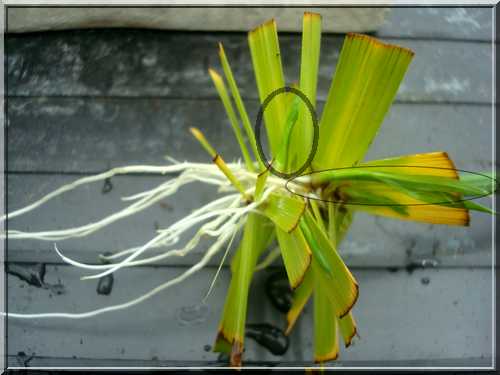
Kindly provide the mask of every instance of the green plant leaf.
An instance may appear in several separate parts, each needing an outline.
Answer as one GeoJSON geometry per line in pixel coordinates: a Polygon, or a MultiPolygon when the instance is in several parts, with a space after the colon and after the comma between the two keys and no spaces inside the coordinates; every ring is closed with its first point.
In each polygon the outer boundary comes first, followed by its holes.
{"type": "Polygon", "coordinates": [[[223,47],[222,43],[219,43],[219,56],[226,80],[228,83],[230,90],[238,111],[240,119],[242,123],[252,150],[254,158],[257,158],[258,162],[263,170],[263,165],[261,161],[258,157],[258,152],[256,144],[255,136],[251,125],[249,117],[235,80],[227,58],[223,47]]]}
{"type": "Polygon", "coordinates": [[[249,288],[258,257],[265,248],[271,233],[270,226],[266,224],[267,219],[255,213],[250,213],[244,228],[243,237],[237,252],[238,256],[232,265],[234,269],[226,299],[222,319],[219,326],[219,330],[214,347],[214,351],[221,352],[230,353],[230,361],[232,366],[241,366],[241,357],[244,347],[244,334],[247,309],[249,288]]]}
{"type": "MultiPolygon", "coordinates": [[[[248,33],[248,38],[254,71],[261,104],[265,101],[268,96],[274,91],[285,86],[280,53],[279,45],[275,20],[273,19],[261,25],[248,33]]],[[[264,113],[264,121],[266,128],[270,149],[273,155],[276,155],[282,137],[286,116],[286,95],[277,95],[269,104],[264,113]]]]}
{"type": "Polygon", "coordinates": [[[351,33],[346,36],[334,77],[324,108],[320,123],[320,133],[318,149],[313,165],[313,169],[322,170],[330,168],[349,167],[355,165],[360,162],[376,134],[394,98],[405,73],[413,57],[413,52],[404,48],[383,43],[371,37],[351,33]]]}
{"type": "Polygon", "coordinates": [[[221,76],[216,72],[212,69],[209,69],[209,73],[215,86],[221,100],[225,109],[234,133],[238,142],[241,151],[244,159],[246,168],[250,171],[254,171],[253,161],[250,155],[242,135],[239,123],[235,113],[229,96],[223,80],[221,76]]]}
{"type": "Polygon", "coordinates": [[[294,290],[292,304],[290,309],[287,313],[287,327],[285,333],[287,336],[291,332],[299,316],[307,302],[311,296],[313,291],[314,281],[313,275],[312,268],[309,268],[306,272],[303,280],[298,287],[294,290]]]}
{"type": "Polygon", "coordinates": [[[337,323],[338,319],[336,317],[337,310],[334,305],[333,301],[329,297],[328,289],[319,280],[315,278],[314,294],[313,298],[314,306],[314,360],[318,363],[322,363],[327,361],[334,360],[338,357],[339,352],[337,323]]]}
{"type": "Polygon", "coordinates": [[[293,168],[289,168],[289,156],[292,150],[290,147],[291,136],[299,115],[299,109],[300,99],[297,97],[292,100],[288,113],[283,133],[283,136],[279,145],[277,154],[274,159],[275,159],[278,171],[279,170],[286,173],[290,173],[293,168]]]}
{"type": "Polygon", "coordinates": [[[328,225],[328,235],[331,241],[336,244],[337,249],[339,247],[349,228],[353,218],[353,210],[348,208],[344,205],[338,204],[333,204],[329,203],[328,206],[328,225]]]}
{"type": "Polygon", "coordinates": [[[211,145],[200,130],[191,126],[190,131],[192,134],[199,142],[202,146],[209,154],[212,158],[213,163],[215,164],[231,183],[242,195],[247,201],[251,201],[251,197],[246,193],[244,188],[240,181],[236,177],[220,155],[216,151],[211,145]]]}
{"type": "Polygon", "coordinates": [[[344,341],[345,347],[349,347],[351,345],[353,337],[357,334],[357,330],[356,323],[352,314],[352,312],[350,312],[342,318],[338,320],[338,324],[344,341]]]}
{"type": "Polygon", "coordinates": [[[254,193],[254,197],[256,201],[260,200],[264,191],[266,184],[267,178],[269,174],[269,170],[266,169],[257,176],[254,193]]]}
{"type": "Polygon", "coordinates": [[[269,195],[266,201],[259,206],[259,210],[266,216],[275,223],[278,228],[288,233],[292,232],[297,226],[301,217],[303,214],[306,207],[306,204],[304,200],[294,195],[288,195],[273,193],[269,195]]]}
{"type": "Polygon", "coordinates": [[[279,228],[276,228],[276,233],[283,260],[291,288],[296,289],[302,283],[306,273],[310,266],[312,255],[308,245],[300,230],[295,230],[290,233],[285,232],[279,228]]]}
{"type": "MultiPolygon", "coordinates": [[[[468,226],[470,221],[468,210],[462,207],[454,207],[454,205],[439,205],[427,203],[424,201],[413,198],[404,193],[396,191],[387,191],[384,195],[393,202],[404,204],[401,210],[395,209],[398,207],[384,206],[352,205],[349,207],[354,210],[366,212],[372,214],[400,219],[433,224],[440,224],[464,226],[468,226]]],[[[376,198],[377,203],[381,198],[376,198]]]]}
{"type": "Polygon", "coordinates": [[[316,264],[320,265],[325,272],[330,276],[333,276],[333,272],[324,254],[323,253],[323,249],[321,249],[315,238],[312,234],[305,220],[301,220],[300,225],[300,229],[307,241],[311,249],[314,254],[314,257],[316,264]]]}
{"type": "MultiPolygon", "coordinates": [[[[306,96],[316,110],[316,95],[320,53],[321,41],[321,16],[318,14],[305,12],[303,19],[301,54],[299,90],[306,96]]],[[[298,126],[293,129],[290,144],[291,144],[289,156],[288,158],[290,162],[289,167],[291,171],[296,169],[305,162],[311,150],[313,138],[313,125],[310,111],[303,101],[300,99],[299,116],[298,126]]]]}
{"type": "Polygon", "coordinates": [[[438,151],[437,152],[421,153],[387,158],[366,162],[360,165],[363,166],[377,166],[376,171],[397,173],[398,172],[416,175],[431,175],[441,177],[447,177],[457,179],[458,177],[457,171],[454,164],[446,152],[438,151]],[[401,168],[395,167],[390,167],[395,165],[406,166],[401,168]],[[382,168],[385,166],[389,166],[386,168],[382,168]],[[412,166],[416,168],[411,168],[412,166]]]}
{"type": "MultiPolygon", "coordinates": [[[[314,270],[315,279],[319,280],[335,308],[335,315],[340,318],[347,314],[355,303],[358,296],[358,286],[353,276],[339,255],[337,251],[327,235],[316,222],[311,213],[306,210],[303,219],[312,237],[305,236],[312,250],[313,246],[317,246],[328,265],[331,273],[327,272],[318,262],[317,252],[313,251],[313,259],[312,266],[314,270]],[[316,244],[314,245],[309,242],[310,238],[314,238],[316,244]]],[[[302,223],[300,227],[302,230],[302,223]]]]}

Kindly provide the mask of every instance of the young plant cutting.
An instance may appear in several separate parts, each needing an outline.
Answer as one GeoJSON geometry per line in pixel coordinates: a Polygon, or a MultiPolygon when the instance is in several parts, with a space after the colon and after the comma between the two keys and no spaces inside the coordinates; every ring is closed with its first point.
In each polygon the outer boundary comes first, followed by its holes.
{"type": "Polygon", "coordinates": [[[271,264],[280,256],[293,292],[293,302],[287,315],[286,334],[291,332],[305,305],[312,297],[314,326],[314,361],[321,364],[338,358],[340,341],[348,348],[357,332],[356,322],[352,310],[357,301],[360,287],[341,257],[342,242],[357,211],[404,220],[435,224],[469,226],[469,210],[493,214],[492,210],[471,200],[495,193],[496,185],[493,175],[457,170],[445,151],[399,156],[388,155],[387,159],[364,162],[364,157],[393,101],[414,55],[411,50],[359,34],[347,34],[321,115],[317,114],[317,86],[321,38],[321,15],[305,12],[303,20],[300,73],[296,83],[285,82],[275,20],[268,21],[248,33],[248,40],[261,107],[254,123],[250,119],[222,44],[218,49],[223,74],[210,69],[209,73],[222,102],[241,152],[241,161],[227,163],[201,131],[195,128],[188,129],[207,152],[207,163],[180,162],[170,158],[167,166],[126,165],[94,176],[85,177],[63,186],[30,205],[3,216],[2,220],[11,219],[34,210],[49,200],[85,184],[105,180],[115,175],[145,173],[173,176],[153,189],[123,198],[129,206],[98,221],[69,229],[28,232],[8,229],[8,239],[35,239],[57,243],[54,249],[65,262],[90,272],[84,279],[97,279],[128,267],[154,263],[167,258],[185,256],[202,242],[211,243],[201,259],[178,276],[127,302],[87,312],[75,313],[62,312],[27,314],[8,313],[11,318],[86,318],[131,307],[184,280],[207,265],[214,256],[223,253],[222,261],[209,289],[210,294],[223,263],[230,258],[231,278],[222,315],[215,337],[214,351],[228,354],[231,367],[242,366],[249,291],[254,273],[271,264]],[[146,244],[101,256],[107,263],[85,264],[64,255],[62,241],[89,235],[121,219],[135,214],[173,195],[183,186],[193,182],[217,186],[222,195],[166,228],[160,230],[146,244]],[[186,231],[197,228],[196,234],[183,246],[176,246],[186,231]]]}

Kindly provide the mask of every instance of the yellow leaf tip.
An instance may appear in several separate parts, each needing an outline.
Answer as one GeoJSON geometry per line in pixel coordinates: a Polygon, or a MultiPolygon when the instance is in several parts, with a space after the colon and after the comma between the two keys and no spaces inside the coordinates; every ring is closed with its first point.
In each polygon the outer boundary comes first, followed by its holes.
{"type": "Polygon", "coordinates": [[[339,354],[338,348],[336,348],[336,349],[329,353],[319,356],[315,355],[314,361],[319,364],[330,361],[333,361],[337,359],[339,354]]]}
{"type": "Polygon", "coordinates": [[[358,299],[359,295],[359,287],[356,281],[353,278],[354,291],[352,300],[349,304],[346,309],[344,309],[338,317],[340,319],[347,315],[352,309],[356,303],[358,299]]]}
{"type": "Polygon", "coordinates": [[[220,77],[220,75],[212,68],[208,68],[208,71],[211,76],[220,77]]]}
{"type": "Polygon", "coordinates": [[[380,48],[386,48],[396,50],[401,53],[405,53],[412,57],[416,54],[411,49],[397,45],[386,43],[374,37],[363,34],[356,33],[352,32],[348,32],[346,36],[347,39],[355,39],[362,40],[369,43],[373,44],[380,48]]]}
{"type": "Polygon", "coordinates": [[[321,15],[321,14],[313,12],[306,12],[308,11],[304,12],[304,17],[320,19],[322,18],[321,15]]]}
{"type": "Polygon", "coordinates": [[[194,136],[198,139],[199,138],[203,138],[203,135],[199,129],[195,127],[190,127],[189,130],[193,136],[194,136]]]}
{"type": "Polygon", "coordinates": [[[355,325],[354,324],[354,329],[352,333],[350,335],[345,341],[345,348],[348,348],[352,343],[352,339],[355,337],[353,336],[357,336],[359,337],[357,330],[357,326],[355,325]]]}
{"type": "Polygon", "coordinates": [[[308,254],[306,266],[304,268],[301,274],[290,286],[292,290],[296,290],[302,283],[304,280],[305,276],[307,272],[311,266],[312,260],[312,253],[309,252],[308,254]]]}
{"type": "Polygon", "coordinates": [[[268,20],[259,25],[253,29],[249,31],[249,37],[252,33],[253,34],[262,29],[272,27],[270,28],[275,28],[276,26],[276,20],[273,18],[272,18],[268,20]]]}

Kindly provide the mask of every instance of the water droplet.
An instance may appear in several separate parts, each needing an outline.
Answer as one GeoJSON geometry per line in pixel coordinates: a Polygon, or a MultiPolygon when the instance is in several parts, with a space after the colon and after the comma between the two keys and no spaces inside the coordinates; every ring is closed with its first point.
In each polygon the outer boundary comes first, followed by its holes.
{"type": "Polygon", "coordinates": [[[104,183],[101,192],[103,193],[101,194],[106,194],[112,191],[113,187],[113,185],[110,178],[106,178],[104,181],[104,183]]]}
{"type": "Polygon", "coordinates": [[[177,310],[177,319],[181,325],[185,326],[189,326],[198,325],[204,322],[208,316],[209,310],[208,306],[204,304],[198,304],[200,305],[186,306],[182,307],[177,310]]]}
{"type": "Polygon", "coordinates": [[[8,264],[6,267],[6,272],[17,277],[32,286],[39,287],[44,287],[45,285],[44,279],[46,271],[45,263],[37,263],[35,264],[20,265],[14,264],[8,264]]]}
{"type": "Polygon", "coordinates": [[[426,268],[427,267],[435,267],[439,265],[439,261],[437,259],[427,258],[426,259],[422,259],[420,263],[421,263],[422,267],[426,268]]]}
{"type": "Polygon", "coordinates": [[[208,352],[212,349],[211,346],[212,345],[207,344],[205,345],[204,346],[204,351],[208,352]]]}
{"type": "Polygon", "coordinates": [[[288,349],[289,345],[289,339],[282,330],[267,323],[263,323],[259,324],[248,324],[246,327],[246,331],[245,333],[247,337],[251,338],[261,345],[265,347],[270,352],[275,355],[281,355],[285,354],[288,349]]]}
{"type": "Polygon", "coordinates": [[[97,293],[101,295],[109,295],[111,292],[113,287],[114,279],[112,274],[110,274],[100,278],[96,289],[97,293]]]}
{"type": "Polygon", "coordinates": [[[230,359],[230,356],[228,354],[224,353],[220,353],[217,359],[218,362],[228,363],[230,359]]]}
{"type": "Polygon", "coordinates": [[[147,67],[151,67],[155,65],[157,62],[157,56],[152,54],[148,55],[146,55],[142,57],[141,61],[143,65],[147,67]]]}
{"type": "Polygon", "coordinates": [[[61,283],[60,282],[56,284],[45,284],[46,288],[48,289],[53,293],[57,295],[61,295],[65,293],[65,286],[61,283]]]}

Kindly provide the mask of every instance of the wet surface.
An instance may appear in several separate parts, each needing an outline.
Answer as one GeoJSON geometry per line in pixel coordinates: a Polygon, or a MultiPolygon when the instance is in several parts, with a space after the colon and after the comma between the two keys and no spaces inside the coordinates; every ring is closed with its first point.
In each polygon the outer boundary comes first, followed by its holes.
{"type": "Polygon", "coordinates": [[[20,279],[28,283],[29,285],[41,288],[45,285],[44,280],[46,269],[45,264],[41,263],[37,263],[35,264],[26,265],[8,264],[6,270],[7,273],[16,276],[20,279]]]}
{"type": "Polygon", "coordinates": [[[287,313],[290,309],[292,302],[293,293],[289,285],[289,282],[285,271],[279,271],[272,274],[267,278],[266,283],[266,293],[271,302],[276,309],[283,313],[287,313]]]}
{"type": "Polygon", "coordinates": [[[104,181],[104,182],[103,186],[101,190],[102,194],[106,194],[112,191],[113,187],[113,185],[110,178],[106,178],[104,181]]]}
{"type": "Polygon", "coordinates": [[[421,278],[421,284],[424,285],[429,285],[430,283],[430,278],[428,277],[425,277],[421,278]]]}
{"type": "Polygon", "coordinates": [[[113,286],[114,282],[114,278],[112,274],[110,274],[100,278],[96,289],[97,293],[101,295],[108,295],[111,293],[113,286]]]}
{"type": "Polygon", "coordinates": [[[267,323],[262,323],[258,324],[248,324],[246,327],[246,336],[254,340],[274,355],[281,355],[285,354],[288,349],[289,345],[289,339],[282,330],[278,328],[267,323]]]}
{"type": "Polygon", "coordinates": [[[209,311],[208,305],[200,304],[198,305],[180,307],[177,311],[176,317],[181,326],[189,326],[202,324],[206,321],[209,311]]]}
{"type": "Polygon", "coordinates": [[[438,266],[440,262],[436,259],[430,258],[426,258],[424,259],[418,260],[410,262],[405,268],[408,273],[412,274],[415,269],[433,268],[438,266]]]}
{"type": "Polygon", "coordinates": [[[29,362],[35,357],[35,353],[29,356],[24,353],[26,352],[21,351],[19,353],[18,351],[16,358],[19,365],[23,367],[27,367],[29,366],[29,362]]]}
{"type": "Polygon", "coordinates": [[[35,287],[49,290],[51,292],[57,295],[65,294],[65,288],[59,279],[57,284],[52,284],[45,282],[46,268],[45,263],[21,264],[11,264],[6,265],[6,272],[17,277],[28,284],[35,287]]]}

